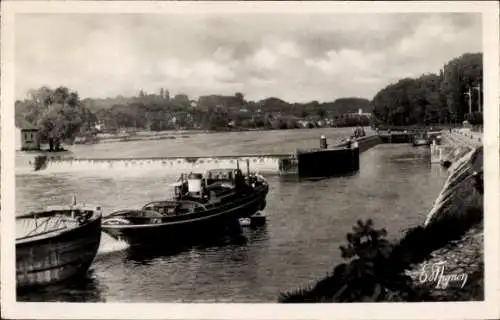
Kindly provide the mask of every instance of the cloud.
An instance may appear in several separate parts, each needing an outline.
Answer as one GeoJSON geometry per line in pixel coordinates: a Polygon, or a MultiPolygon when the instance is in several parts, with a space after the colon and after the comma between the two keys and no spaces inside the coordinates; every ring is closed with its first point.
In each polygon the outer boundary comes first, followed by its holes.
{"type": "Polygon", "coordinates": [[[299,58],[301,55],[300,49],[297,45],[297,44],[291,41],[283,41],[277,43],[275,49],[277,53],[285,57],[294,58],[299,58]]]}
{"type": "Polygon", "coordinates": [[[273,70],[277,63],[277,56],[270,50],[266,48],[261,48],[251,57],[249,63],[250,63],[255,67],[259,69],[264,69],[273,70]]]}
{"type": "Polygon", "coordinates": [[[437,71],[449,60],[464,53],[482,51],[481,16],[477,14],[264,14],[217,15],[201,13],[196,15],[94,14],[23,15],[16,17],[15,33],[16,41],[16,96],[23,99],[29,89],[47,85],[51,86],[66,85],[76,90],[84,97],[126,96],[135,95],[141,89],[151,92],[167,87],[172,94],[182,92],[194,97],[211,93],[231,94],[242,90],[247,98],[258,99],[273,96],[292,101],[331,100],[346,96],[358,96],[370,99],[379,89],[400,78],[437,71]]]}
{"type": "Polygon", "coordinates": [[[324,58],[316,59],[318,60],[310,59],[305,61],[306,65],[311,66],[328,75],[343,74],[350,74],[360,76],[364,75],[369,76],[374,72],[376,72],[375,66],[379,63],[384,62],[385,55],[378,53],[365,53],[359,50],[349,49],[342,49],[337,51],[333,50],[327,52],[324,58]]]}

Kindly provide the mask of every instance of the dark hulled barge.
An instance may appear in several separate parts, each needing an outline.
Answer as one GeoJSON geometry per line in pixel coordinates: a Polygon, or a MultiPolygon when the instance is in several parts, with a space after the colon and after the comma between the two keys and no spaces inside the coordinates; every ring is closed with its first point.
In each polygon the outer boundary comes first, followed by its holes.
{"type": "Polygon", "coordinates": [[[17,288],[22,289],[47,285],[68,280],[74,277],[86,274],[96,255],[99,247],[101,236],[101,222],[102,214],[100,208],[92,208],[84,206],[72,205],[48,208],[46,211],[27,214],[16,218],[18,236],[16,238],[16,272],[17,288]]]}
{"type": "Polygon", "coordinates": [[[103,231],[118,240],[123,240],[132,245],[145,244],[159,245],[167,240],[177,243],[183,240],[192,240],[212,232],[218,233],[225,228],[239,223],[237,219],[249,217],[266,207],[266,198],[269,188],[267,181],[262,176],[248,172],[245,176],[238,167],[237,169],[216,169],[207,171],[204,176],[202,174],[192,173],[187,176],[183,174],[174,185],[175,195],[172,199],[151,202],[145,205],[139,210],[125,210],[114,212],[103,220],[103,231]]]}

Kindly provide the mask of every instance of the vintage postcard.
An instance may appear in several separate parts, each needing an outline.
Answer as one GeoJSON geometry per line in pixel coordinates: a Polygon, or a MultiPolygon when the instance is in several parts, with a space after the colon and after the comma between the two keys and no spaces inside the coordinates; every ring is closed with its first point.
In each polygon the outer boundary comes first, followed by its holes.
{"type": "Polygon", "coordinates": [[[497,2],[303,2],[5,1],[1,8],[1,237],[1,312],[6,319],[373,319],[487,319],[500,317],[499,296],[499,131],[499,11],[497,2]]]}

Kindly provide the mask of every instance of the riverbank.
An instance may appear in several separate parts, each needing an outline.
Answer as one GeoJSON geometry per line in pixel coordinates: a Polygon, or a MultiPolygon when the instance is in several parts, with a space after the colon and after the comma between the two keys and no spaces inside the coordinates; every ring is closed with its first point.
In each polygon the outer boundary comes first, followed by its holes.
{"type": "MultiPolygon", "coordinates": [[[[464,155],[457,155],[451,168],[449,176],[431,211],[423,224],[411,228],[398,240],[391,242],[386,239],[386,229],[375,229],[373,221],[359,221],[353,228],[354,232],[347,235],[348,245],[340,248],[341,254],[346,262],[336,266],[332,273],[311,286],[282,293],[279,297],[280,302],[343,302],[426,301],[466,301],[483,299],[484,278],[483,261],[484,257],[482,220],[483,216],[482,173],[482,147],[473,146],[474,150],[464,155]],[[443,286],[443,281],[452,278],[466,278],[462,286],[450,280],[447,286],[443,286]]],[[[470,143],[466,148],[471,149],[474,143],[470,143]]]]}

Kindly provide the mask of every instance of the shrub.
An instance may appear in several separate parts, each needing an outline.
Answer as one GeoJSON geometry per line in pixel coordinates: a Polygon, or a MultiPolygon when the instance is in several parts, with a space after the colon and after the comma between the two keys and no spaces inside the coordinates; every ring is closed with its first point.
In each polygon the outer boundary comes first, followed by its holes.
{"type": "Polygon", "coordinates": [[[353,228],[354,233],[348,233],[346,237],[348,242],[346,246],[340,246],[341,256],[349,262],[337,265],[334,269],[333,274],[329,275],[317,282],[315,286],[297,289],[280,294],[278,301],[286,303],[311,302],[343,302],[384,301],[433,301],[427,289],[415,287],[411,278],[403,273],[414,264],[422,262],[429,257],[432,252],[447,245],[451,241],[460,239],[470,228],[482,222],[482,209],[472,205],[464,205],[465,212],[457,215],[445,215],[425,227],[419,226],[408,229],[398,243],[392,244],[385,239],[387,233],[385,229],[375,229],[371,218],[365,222],[359,220],[353,228]]]}
{"type": "Polygon", "coordinates": [[[37,155],[34,160],[34,170],[37,171],[45,168],[47,164],[48,158],[46,155],[37,155]]]}

